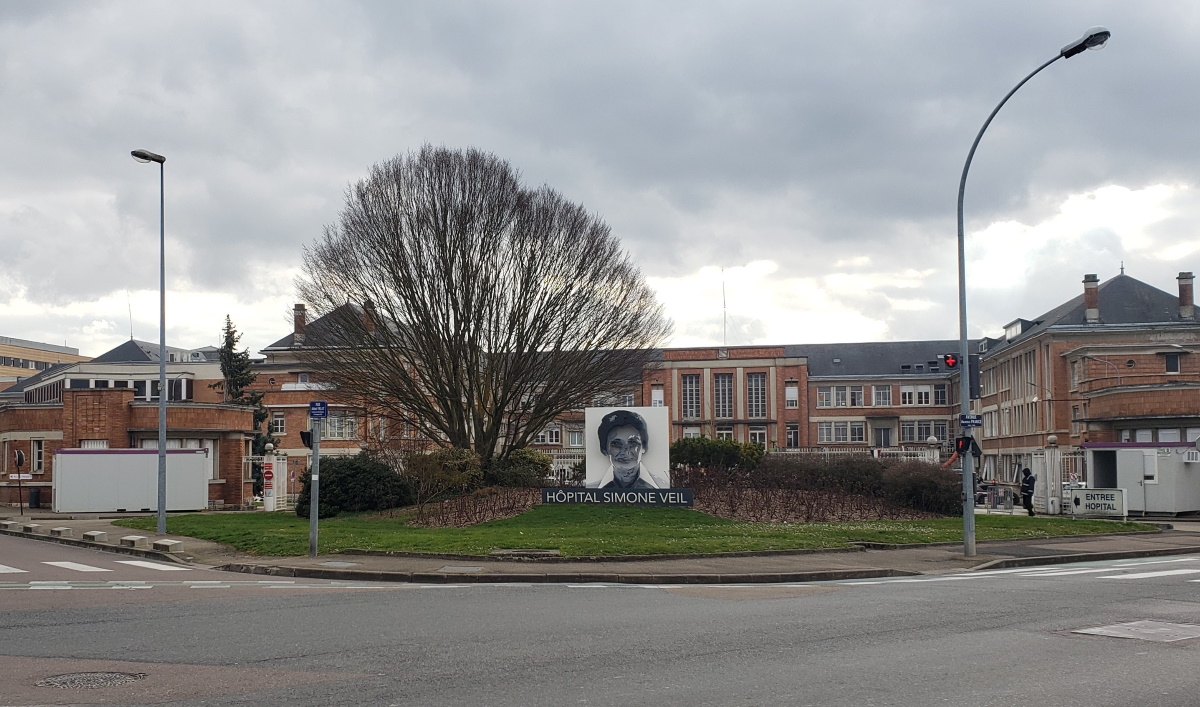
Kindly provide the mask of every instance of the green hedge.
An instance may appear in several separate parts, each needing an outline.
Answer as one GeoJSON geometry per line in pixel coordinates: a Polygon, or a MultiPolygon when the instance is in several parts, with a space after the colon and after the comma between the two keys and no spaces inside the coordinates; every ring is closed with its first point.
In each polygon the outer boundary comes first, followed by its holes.
{"type": "MultiPolygon", "coordinates": [[[[335,516],[342,511],[355,512],[382,510],[410,505],[415,501],[413,490],[407,481],[386,464],[367,452],[353,456],[345,457],[322,457],[320,465],[319,503],[318,515],[322,518],[335,516]]],[[[311,470],[304,472],[301,480],[303,487],[296,506],[297,516],[309,517],[311,502],[311,470]]]]}

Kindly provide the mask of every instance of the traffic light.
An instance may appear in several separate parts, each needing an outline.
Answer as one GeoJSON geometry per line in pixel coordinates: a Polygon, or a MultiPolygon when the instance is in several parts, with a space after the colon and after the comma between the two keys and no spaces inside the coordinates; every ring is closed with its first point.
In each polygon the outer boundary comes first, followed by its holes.
{"type": "Polygon", "coordinates": [[[955,449],[958,454],[962,456],[970,452],[973,440],[973,438],[968,436],[962,436],[955,439],[955,449]]]}
{"type": "Polygon", "coordinates": [[[959,362],[959,355],[954,353],[948,353],[941,356],[946,369],[953,369],[957,367],[959,362]]]}
{"type": "Polygon", "coordinates": [[[304,446],[310,449],[312,448],[312,432],[303,430],[300,433],[301,439],[304,446]]]}

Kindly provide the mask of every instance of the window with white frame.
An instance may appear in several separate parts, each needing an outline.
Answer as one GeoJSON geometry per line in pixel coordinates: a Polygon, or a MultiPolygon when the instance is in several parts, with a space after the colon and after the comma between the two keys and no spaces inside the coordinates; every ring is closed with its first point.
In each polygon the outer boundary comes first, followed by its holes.
{"type": "Polygon", "coordinates": [[[848,422],[835,422],[833,433],[835,443],[845,443],[849,441],[848,422]]]}
{"type": "Polygon", "coordinates": [[[749,442],[753,444],[758,444],[764,448],[766,447],[767,431],[765,426],[751,426],[749,429],[749,442]]]}
{"type": "Polygon", "coordinates": [[[84,439],[79,441],[79,447],[83,449],[108,449],[108,439],[84,439]]]}
{"type": "Polygon", "coordinates": [[[270,433],[273,435],[282,435],[286,434],[286,420],[285,413],[281,411],[273,411],[272,414],[270,424],[270,433]]]}
{"type": "Polygon", "coordinates": [[[817,388],[817,407],[833,407],[833,389],[829,386],[821,386],[817,388]]]}
{"type": "Polygon", "coordinates": [[[798,408],[799,406],[798,384],[794,381],[788,381],[785,385],[785,404],[787,408],[798,408]]]}
{"type": "Polygon", "coordinates": [[[30,469],[31,473],[44,473],[44,453],[45,449],[44,444],[44,440],[35,439],[31,441],[31,452],[30,469]]]}
{"type": "Polygon", "coordinates": [[[1190,427],[1185,429],[1185,442],[1194,442],[1200,439],[1200,427],[1190,427]]]}
{"type": "Polygon", "coordinates": [[[944,384],[935,384],[933,390],[933,405],[948,405],[948,385],[943,383],[944,384]]]}
{"type": "Polygon", "coordinates": [[[662,386],[657,387],[653,387],[651,393],[651,407],[664,407],[664,392],[662,386]]]}
{"type": "Polygon", "coordinates": [[[834,407],[843,407],[847,406],[847,386],[834,386],[834,407]]]}
{"type": "Polygon", "coordinates": [[[634,404],[634,399],[635,397],[633,393],[628,393],[619,395],[620,405],[624,407],[632,407],[634,404]]]}
{"type": "Polygon", "coordinates": [[[874,386],[873,389],[875,406],[892,406],[892,390],[891,386],[874,386]]]}
{"type": "Polygon", "coordinates": [[[927,385],[916,386],[916,405],[924,405],[926,406],[930,405],[931,399],[931,387],[927,385]]]}
{"type": "Polygon", "coordinates": [[[715,433],[718,440],[734,440],[733,426],[718,426],[715,433]]]}
{"type": "Polygon", "coordinates": [[[948,423],[945,421],[935,421],[933,425],[933,435],[940,441],[945,442],[948,438],[948,423]]]}
{"type": "MultiPolygon", "coordinates": [[[[746,401],[748,418],[765,418],[767,414],[766,393],[766,373],[758,372],[756,373],[748,373],[746,377],[747,385],[747,396],[746,401]]],[[[763,428],[763,444],[765,448],[765,428],[763,428]]]]}
{"type": "Polygon", "coordinates": [[[1153,429],[1138,429],[1135,433],[1135,442],[1153,442],[1153,429]]]}
{"type": "Polygon", "coordinates": [[[818,443],[833,443],[833,432],[834,422],[818,422],[818,443]]]}
{"type": "Polygon", "coordinates": [[[686,439],[700,438],[702,435],[700,427],[685,427],[683,433],[683,437],[686,439]]]}
{"type": "Polygon", "coordinates": [[[929,437],[933,436],[932,429],[932,421],[926,420],[917,421],[917,441],[926,441],[929,437]]]}
{"type": "Polygon", "coordinates": [[[866,441],[865,426],[865,422],[859,421],[854,421],[849,423],[849,441],[853,443],[863,443],[866,441]]]}
{"type": "Polygon", "coordinates": [[[682,407],[681,411],[683,419],[698,419],[700,416],[700,374],[683,374],[681,377],[681,401],[682,407]]]}
{"type": "Polygon", "coordinates": [[[915,387],[911,386],[901,386],[900,404],[904,406],[910,406],[915,404],[915,387]]]}
{"type": "Polygon", "coordinates": [[[798,423],[792,422],[786,423],[786,446],[789,448],[796,448],[800,446],[799,437],[799,430],[798,423]]]}
{"type": "Polygon", "coordinates": [[[1165,363],[1165,372],[1170,373],[1180,373],[1180,355],[1177,353],[1169,353],[1164,355],[1165,363]]]}
{"type": "Polygon", "coordinates": [[[1147,484],[1158,484],[1158,461],[1157,450],[1149,449],[1143,450],[1143,481],[1147,484]]]}
{"type": "Polygon", "coordinates": [[[556,445],[561,444],[561,432],[559,427],[555,426],[546,428],[545,433],[546,443],[556,445]]]}
{"type": "Polygon", "coordinates": [[[917,425],[915,421],[902,421],[900,426],[901,432],[901,437],[900,441],[903,443],[913,443],[917,441],[917,425]]]}
{"type": "Polygon", "coordinates": [[[357,418],[351,413],[343,411],[330,411],[324,420],[312,420],[314,427],[318,424],[322,424],[321,439],[357,439],[357,418]]]}
{"type": "MultiPolygon", "coordinates": [[[[714,377],[714,389],[713,400],[715,417],[727,419],[733,417],[733,373],[716,373],[714,377]]],[[[732,430],[729,437],[732,440],[732,430]]]]}
{"type": "Polygon", "coordinates": [[[1158,442],[1177,442],[1181,441],[1180,429],[1176,428],[1160,428],[1157,432],[1158,442]]]}
{"type": "Polygon", "coordinates": [[[584,434],[582,430],[570,430],[568,434],[569,446],[572,447],[584,447],[584,434]]]}
{"type": "Polygon", "coordinates": [[[864,406],[864,391],[863,386],[849,386],[849,405],[852,407],[860,407],[864,406]]]}

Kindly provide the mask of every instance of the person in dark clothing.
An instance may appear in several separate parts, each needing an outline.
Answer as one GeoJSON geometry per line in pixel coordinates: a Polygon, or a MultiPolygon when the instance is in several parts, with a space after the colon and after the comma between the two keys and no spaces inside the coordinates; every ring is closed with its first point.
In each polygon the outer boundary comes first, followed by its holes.
{"type": "Polygon", "coordinates": [[[1025,508],[1030,516],[1035,515],[1033,508],[1032,501],[1036,480],[1036,476],[1031,473],[1030,469],[1024,468],[1022,471],[1022,477],[1019,490],[1023,507],[1025,508]]]}

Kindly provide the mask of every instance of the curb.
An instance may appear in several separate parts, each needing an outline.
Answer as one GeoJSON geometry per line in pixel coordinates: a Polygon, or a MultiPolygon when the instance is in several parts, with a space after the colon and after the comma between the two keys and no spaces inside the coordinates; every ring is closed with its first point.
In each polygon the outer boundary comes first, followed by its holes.
{"type": "Polygon", "coordinates": [[[65,545],[84,548],[97,549],[108,552],[159,560],[175,564],[192,565],[193,563],[175,555],[158,551],[110,544],[84,541],[79,539],[58,537],[0,529],[0,535],[4,535],[57,543],[65,545]]]}
{"type": "Polygon", "coordinates": [[[233,563],[214,568],[223,571],[261,575],[334,580],[438,584],[555,583],[660,584],[740,584],[835,581],[840,580],[891,577],[921,576],[920,572],[909,571],[887,568],[852,570],[825,570],[782,573],[673,574],[631,573],[516,573],[472,575],[430,572],[401,572],[256,565],[233,563]]]}
{"type": "Polygon", "coordinates": [[[973,567],[969,571],[1043,565],[1065,564],[1076,562],[1115,560],[1174,555],[1200,553],[1200,546],[1181,546],[1181,547],[1123,551],[1083,553],[1031,557],[1011,558],[995,560],[973,567]]]}
{"type": "Polygon", "coordinates": [[[561,563],[586,562],[629,562],[684,559],[716,559],[734,557],[763,557],[862,552],[868,549],[859,542],[848,546],[824,548],[808,548],[784,550],[744,551],[709,553],[682,553],[655,555],[590,556],[569,557],[557,556],[472,555],[441,553],[426,553],[402,551],[381,551],[350,548],[342,550],[335,554],[362,556],[387,557],[401,557],[419,559],[439,559],[461,561],[478,561],[482,560],[508,562],[561,563]]]}

